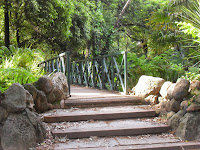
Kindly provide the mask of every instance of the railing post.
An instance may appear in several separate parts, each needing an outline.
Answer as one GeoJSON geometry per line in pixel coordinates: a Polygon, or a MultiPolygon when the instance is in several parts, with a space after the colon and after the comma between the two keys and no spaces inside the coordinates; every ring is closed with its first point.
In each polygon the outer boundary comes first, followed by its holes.
{"type": "Polygon", "coordinates": [[[52,59],[51,62],[51,67],[53,73],[55,69],[54,66],[54,59],[52,59]]]}
{"type": "Polygon", "coordinates": [[[48,64],[48,71],[50,74],[51,70],[51,64],[49,59],[48,64]]]}
{"type": "Polygon", "coordinates": [[[128,74],[127,70],[128,72],[127,67],[127,51],[125,51],[124,54],[124,87],[125,85],[124,94],[127,95],[128,93],[128,87],[127,82],[128,74]]]}
{"type": "Polygon", "coordinates": [[[113,56],[111,56],[111,81],[112,87],[111,85],[111,90],[115,90],[114,87],[114,80],[115,76],[114,67],[114,63],[113,56]]]}
{"type": "Polygon", "coordinates": [[[95,64],[95,60],[93,58],[92,65],[93,69],[92,67],[92,73],[93,75],[92,74],[93,80],[93,87],[96,88],[96,71],[95,64]]]}
{"type": "Polygon", "coordinates": [[[71,83],[70,78],[70,55],[69,57],[70,53],[68,50],[66,53],[66,62],[67,60],[66,69],[67,70],[66,73],[68,82],[68,86],[69,96],[71,97],[70,93],[71,93],[70,89],[71,91],[70,86],[71,83]]]}
{"type": "Polygon", "coordinates": [[[105,58],[103,56],[101,63],[101,65],[102,69],[101,67],[102,71],[101,69],[102,73],[101,77],[102,81],[102,89],[105,89],[105,74],[104,70],[105,72],[104,65],[104,60],[105,58]]]}
{"type": "Polygon", "coordinates": [[[48,69],[48,62],[45,62],[45,70],[47,73],[48,69]]]}
{"type": "Polygon", "coordinates": [[[88,70],[88,60],[85,61],[85,66],[86,80],[86,86],[89,87],[89,83],[88,70]]]}
{"type": "Polygon", "coordinates": [[[56,66],[57,72],[60,72],[58,61],[58,58],[56,58],[56,66]]]}
{"type": "Polygon", "coordinates": [[[84,74],[83,73],[83,64],[82,60],[79,64],[80,70],[80,78],[81,82],[80,80],[81,83],[79,84],[83,85],[84,74]]]}

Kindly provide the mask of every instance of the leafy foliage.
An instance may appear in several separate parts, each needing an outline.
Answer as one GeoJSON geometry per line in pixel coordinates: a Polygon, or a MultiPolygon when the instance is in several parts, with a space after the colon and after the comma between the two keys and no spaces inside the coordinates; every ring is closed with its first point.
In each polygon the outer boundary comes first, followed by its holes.
{"type": "Polygon", "coordinates": [[[5,91],[12,83],[18,83],[22,84],[35,82],[40,76],[44,74],[44,72],[41,68],[37,67],[38,63],[44,60],[44,53],[40,50],[33,50],[26,48],[27,49],[17,48],[13,47],[15,46],[10,46],[10,50],[9,50],[5,47],[1,47],[0,50],[0,63],[1,61],[0,68],[0,74],[1,78],[0,85],[0,89],[1,91],[5,91]]]}
{"type": "Polygon", "coordinates": [[[178,53],[177,53],[172,50],[169,50],[164,53],[155,57],[150,59],[146,59],[144,55],[140,57],[139,57],[134,53],[129,53],[128,58],[128,62],[130,82],[128,83],[132,84],[131,86],[135,85],[141,75],[147,75],[151,76],[164,78],[166,80],[175,82],[178,78],[185,74],[184,68],[182,64],[181,63],[181,58],[178,53]]]}

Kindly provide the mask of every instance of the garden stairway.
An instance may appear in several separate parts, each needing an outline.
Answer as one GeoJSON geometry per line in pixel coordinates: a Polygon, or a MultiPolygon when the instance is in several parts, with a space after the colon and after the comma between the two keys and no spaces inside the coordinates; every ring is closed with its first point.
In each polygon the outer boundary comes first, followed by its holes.
{"type": "Polygon", "coordinates": [[[65,101],[65,109],[59,110],[54,110],[44,115],[44,122],[49,126],[53,127],[51,133],[55,139],[58,137],[60,142],[53,144],[50,149],[61,150],[71,150],[75,149],[94,150],[102,150],[106,149],[113,150],[125,149],[136,150],[172,150],[195,149],[200,149],[200,142],[184,142],[170,134],[170,128],[168,125],[158,122],[159,119],[155,111],[150,109],[149,105],[142,105],[142,98],[131,96],[122,96],[116,93],[81,87],[72,87],[72,97],[65,101]]]}

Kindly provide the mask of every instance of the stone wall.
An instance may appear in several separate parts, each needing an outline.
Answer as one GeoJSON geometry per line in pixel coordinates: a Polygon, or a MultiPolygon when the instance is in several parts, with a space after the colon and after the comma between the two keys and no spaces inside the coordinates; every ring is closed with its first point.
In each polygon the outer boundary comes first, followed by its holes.
{"type": "Polygon", "coordinates": [[[38,81],[32,84],[28,84],[22,85],[15,83],[12,85],[3,93],[0,92],[0,140],[1,146],[0,144],[0,149],[7,150],[26,150],[36,146],[36,143],[40,143],[44,141],[46,134],[45,128],[40,116],[37,114],[54,108],[60,108],[60,104],[61,100],[65,100],[69,97],[68,92],[68,83],[65,75],[59,72],[54,74],[50,77],[46,76],[41,77],[38,81]]]}
{"type": "Polygon", "coordinates": [[[149,103],[156,106],[159,110],[160,114],[165,114],[169,120],[169,123],[177,136],[184,140],[197,140],[200,136],[200,99],[200,81],[189,81],[185,79],[178,79],[176,83],[173,83],[160,78],[148,76],[141,76],[136,86],[132,90],[132,94],[138,96],[143,97],[145,103],[149,103]]]}
{"type": "Polygon", "coordinates": [[[3,94],[1,97],[0,112],[0,135],[1,145],[3,150],[26,150],[35,146],[36,146],[36,143],[42,143],[46,135],[46,133],[43,122],[37,113],[33,112],[33,99],[29,92],[25,90],[23,86],[17,83],[11,85],[3,94]]]}
{"type": "Polygon", "coordinates": [[[56,108],[60,108],[60,102],[61,100],[65,100],[69,97],[68,93],[68,83],[66,77],[63,73],[59,72],[57,72],[50,77],[48,76],[44,76],[40,78],[39,79],[38,81],[32,84],[27,84],[23,85],[25,89],[29,91],[30,94],[32,95],[34,103],[34,109],[38,112],[44,112],[51,109],[56,108]]]}

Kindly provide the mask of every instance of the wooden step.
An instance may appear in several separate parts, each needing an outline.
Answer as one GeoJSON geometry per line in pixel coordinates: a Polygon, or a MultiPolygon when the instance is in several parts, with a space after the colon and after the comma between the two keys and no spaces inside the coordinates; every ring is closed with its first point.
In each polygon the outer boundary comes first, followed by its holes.
{"type": "MultiPolygon", "coordinates": [[[[90,147],[78,148],[80,150],[199,150],[200,148],[200,142],[174,142],[170,143],[170,142],[168,143],[155,143],[139,144],[129,145],[121,146],[105,147],[99,147],[93,148],[95,147],[90,147]]],[[[54,150],[62,150],[66,148],[64,147],[68,147],[67,144],[60,144],[56,146],[55,145],[54,150]]],[[[77,149],[77,148],[70,148],[70,150],[74,150],[77,149]]]]}
{"type": "Polygon", "coordinates": [[[108,106],[125,105],[133,104],[136,105],[141,104],[143,101],[143,99],[139,97],[135,96],[127,96],[125,97],[121,96],[117,96],[115,97],[106,97],[90,98],[82,98],[81,100],[77,99],[71,99],[65,100],[65,106],[66,108],[75,107],[91,107],[96,106],[94,107],[103,106],[108,106]]]}
{"type": "Polygon", "coordinates": [[[78,121],[95,120],[108,120],[121,119],[138,118],[156,117],[156,114],[154,110],[135,110],[131,111],[125,111],[107,112],[99,112],[85,113],[87,112],[80,114],[79,112],[62,114],[58,114],[54,115],[44,116],[44,122],[49,123],[62,122],[67,121],[65,122],[74,121],[78,121]]]}
{"type": "MultiPolygon", "coordinates": [[[[200,148],[200,142],[179,142],[177,143],[163,143],[155,144],[139,145],[135,145],[121,146],[114,148],[111,149],[113,150],[120,150],[118,149],[123,150],[187,150],[192,149],[199,150],[200,148]]],[[[93,149],[93,148],[89,150],[102,150],[102,148],[95,148],[93,149]]]]}
{"type": "Polygon", "coordinates": [[[106,121],[95,121],[90,123],[86,122],[82,122],[76,126],[76,125],[72,123],[67,129],[52,130],[52,134],[55,138],[55,136],[60,137],[65,137],[65,136],[70,139],[81,138],[87,138],[93,136],[105,137],[112,136],[128,136],[133,135],[152,134],[157,134],[166,132],[170,130],[170,126],[164,124],[160,124],[147,122],[136,120],[128,120],[106,121]],[[75,125],[72,127],[70,126],[75,125]]]}

